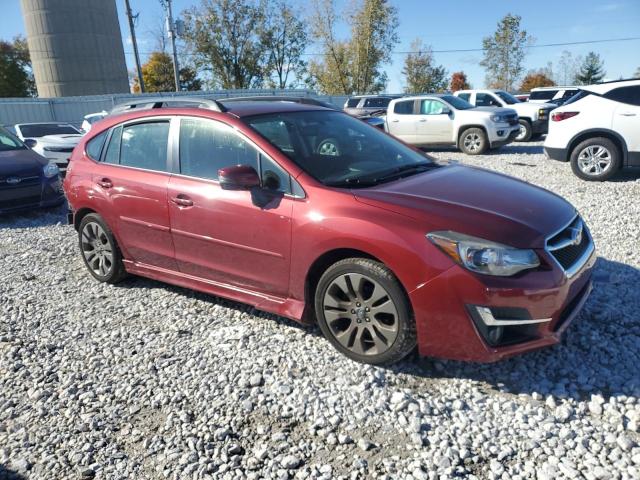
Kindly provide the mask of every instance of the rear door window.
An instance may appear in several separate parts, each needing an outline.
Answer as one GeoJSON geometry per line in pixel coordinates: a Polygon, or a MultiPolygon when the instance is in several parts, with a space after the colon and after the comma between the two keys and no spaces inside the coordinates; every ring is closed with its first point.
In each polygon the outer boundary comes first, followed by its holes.
{"type": "Polygon", "coordinates": [[[164,121],[160,122],[150,122],[130,125],[123,127],[120,152],[120,165],[155,171],[167,171],[167,158],[169,127],[169,121],[164,121]]]}
{"type": "Polygon", "coordinates": [[[446,106],[441,102],[437,100],[430,99],[426,99],[421,101],[421,105],[420,112],[423,115],[437,115],[442,114],[446,106]]]}
{"type": "Polygon", "coordinates": [[[529,100],[549,100],[553,98],[559,90],[543,90],[541,91],[532,91],[530,95],[529,100]]]}
{"type": "Polygon", "coordinates": [[[410,101],[405,101],[397,102],[394,106],[394,112],[395,114],[404,115],[408,115],[413,114],[414,105],[414,101],[412,100],[408,100],[410,101]]]}
{"type": "Polygon", "coordinates": [[[104,163],[115,164],[119,164],[120,149],[121,141],[122,130],[122,126],[119,126],[113,130],[104,158],[104,163]]]}
{"type": "Polygon", "coordinates": [[[360,98],[349,98],[347,102],[347,108],[356,108],[358,105],[360,101],[360,98]]]}
{"type": "Polygon", "coordinates": [[[498,100],[490,94],[484,93],[476,93],[476,106],[494,106],[498,107],[502,106],[498,100]]]}
{"type": "Polygon", "coordinates": [[[86,152],[89,157],[94,160],[99,161],[101,154],[108,132],[108,130],[101,133],[89,141],[86,146],[86,152]]]}
{"type": "Polygon", "coordinates": [[[371,98],[367,99],[364,106],[366,107],[373,108],[387,108],[388,104],[389,104],[390,100],[389,98],[371,98]]]}
{"type": "Polygon", "coordinates": [[[604,95],[605,98],[615,101],[631,105],[640,106],[640,85],[638,86],[632,86],[620,87],[612,90],[604,95]]]}

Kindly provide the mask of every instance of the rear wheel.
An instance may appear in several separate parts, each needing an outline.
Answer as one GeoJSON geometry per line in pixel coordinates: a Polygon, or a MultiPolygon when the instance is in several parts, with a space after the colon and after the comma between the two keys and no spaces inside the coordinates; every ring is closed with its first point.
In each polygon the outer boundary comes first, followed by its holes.
{"type": "Polygon", "coordinates": [[[459,148],[465,153],[469,155],[476,155],[484,153],[488,148],[488,142],[486,134],[482,129],[473,127],[466,130],[460,135],[459,148]]]}
{"type": "Polygon", "coordinates": [[[113,234],[100,215],[92,213],[85,216],[80,223],[78,231],[80,248],[84,262],[93,277],[102,282],[114,284],[126,277],[126,273],[123,262],[121,253],[113,234]]]}
{"type": "Polygon", "coordinates": [[[524,119],[519,119],[520,129],[519,134],[515,137],[515,141],[524,142],[529,141],[532,137],[532,129],[531,125],[528,120],[524,119]]]}
{"type": "Polygon", "coordinates": [[[390,364],[401,360],[415,348],[416,342],[415,323],[412,316],[407,298],[398,281],[389,269],[380,263],[369,259],[357,258],[350,258],[338,262],[329,268],[322,276],[316,289],[315,298],[315,310],[319,325],[325,336],[335,348],[350,358],[360,362],[374,364],[390,364]]]}
{"type": "Polygon", "coordinates": [[[583,179],[589,181],[602,181],[607,180],[614,176],[619,170],[621,163],[621,154],[616,144],[608,138],[602,137],[596,137],[582,142],[573,149],[570,159],[571,166],[574,174],[583,179]]]}

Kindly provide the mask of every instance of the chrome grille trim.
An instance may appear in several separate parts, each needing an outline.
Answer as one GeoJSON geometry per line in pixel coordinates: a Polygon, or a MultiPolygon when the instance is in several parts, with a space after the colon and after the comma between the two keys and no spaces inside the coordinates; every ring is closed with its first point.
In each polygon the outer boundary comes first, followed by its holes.
{"type": "Polygon", "coordinates": [[[570,222],[558,231],[547,237],[545,244],[545,250],[553,260],[565,273],[568,278],[572,277],[580,271],[589,260],[595,251],[595,246],[592,237],[588,228],[577,213],[570,222]],[[584,242],[586,242],[584,249],[574,261],[569,266],[563,266],[561,262],[556,255],[564,249],[575,246],[577,247],[584,242]],[[576,236],[574,231],[581,230],[581,235],[585,238],[576,245],[576,236]]]}

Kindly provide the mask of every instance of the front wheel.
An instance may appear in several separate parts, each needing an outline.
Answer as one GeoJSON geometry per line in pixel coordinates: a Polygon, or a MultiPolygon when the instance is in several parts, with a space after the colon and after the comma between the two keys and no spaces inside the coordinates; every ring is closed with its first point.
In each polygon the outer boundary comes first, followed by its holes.
{"type": "Polygon", "coordinates": [[[616,144],[608,138],[600,137],[596,137],[582,142],[574,148],[571,154],[570,161],[572,169],[575,175],[584,180],[591,181],[604,181],[609,179],[616,174],[620,167],[621,163],[621,154],[616,144]]]}
{"type": "Polygon", "coordinates": [[[460,135],[459,148],[465,153],[469,155],[476,155],[484,153],[489,147],[486,133],[481,128],[469,128],[460,135]]]}
{"type": "Polygon", "coordinates": [[[348,357],[359,362],[379,365],[396,363],[410,353],[416,347],[416,337],[415,324],[407,298],[398,281],[390,270],[381,263],[369,259],[357,258],[350,258],[335,263],[321,277],[315,292],[315,310],[318,323],[323,333],[336,349],[348,357]]]}
{"type": "Polygon", "coordinates": [[[515,141],[522,142],[529,141],[532,137],[532,129],[531,125],[528,120],[523,119],[519,119],[520,130],[518,134],[515,138],[515,141]]]}
{"type": "Polygon", "coordinates": [[[78,231],[80,248],[84,262],[92,276],[101,282],[115,284],[127,276],[122,259],[122,255],[115,239],[111,231],[100,215],[92,213],[82,218],[78,231]]]}

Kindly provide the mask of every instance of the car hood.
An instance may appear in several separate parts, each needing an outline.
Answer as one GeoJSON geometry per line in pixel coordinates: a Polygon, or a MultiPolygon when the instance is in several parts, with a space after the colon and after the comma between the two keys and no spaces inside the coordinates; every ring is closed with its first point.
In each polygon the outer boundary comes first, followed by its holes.
{"type": "Polygon", "coordinates": [[[48,160],[40,156],[28,149],[19,149],[21,150],[5,151],[0,152],[0,179],[13,176],[23,177],[41,175],[43,167],[48,163],[48,160]]]}
{"type": "Polygon", "coordinates": [[[548,191],[508,176],[482,169],[457,165],[443,167],[372,188],[354,189],[353,193],[358,201],[398,213],[414,219],[425,229],[425,234],[431,231],[450,230],[521,248],[544,248],[546,238],[568,224],[576,214],[574,207],[564,199],[548,191]]]}
{"type": "Polygon", "coordinates": [[[37,142],[49,146],[68,146],[73,147],[78,144],[81,139],[84,136],[80,134],[67,134],[63,135],[49,135],[41,137],[36,138],[37,142]]]}
{"type": "Polygon", "coordinates": [[[482,106],[478,107],[474,107],[473,109],[463,110],[466,112],[479,112],[488,113],[492,115],[495,114],[518,114],[515,110],[511,108],[499,107],[485,107],[482,106]]]}

